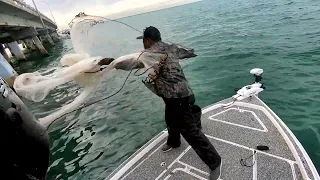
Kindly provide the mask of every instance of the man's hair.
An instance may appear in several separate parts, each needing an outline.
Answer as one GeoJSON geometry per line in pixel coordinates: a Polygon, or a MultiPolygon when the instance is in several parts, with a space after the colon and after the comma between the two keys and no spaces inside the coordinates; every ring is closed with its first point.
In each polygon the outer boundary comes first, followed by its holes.
{"type": "Polygon", "coordinates": [[[148,27],[144,30],[143,34],[143,38],[147,39],[151,39],[153,41],[158,42],[162,40],[161,38],[161,34],[159,30],[155,27],[152,26],[148,27]]]}

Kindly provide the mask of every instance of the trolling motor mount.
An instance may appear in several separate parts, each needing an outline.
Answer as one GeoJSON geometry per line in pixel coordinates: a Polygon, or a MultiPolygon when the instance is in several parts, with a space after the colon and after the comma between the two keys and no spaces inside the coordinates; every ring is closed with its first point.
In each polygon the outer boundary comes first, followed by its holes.
{"type": "Polygon", "coordinates": [[[245,99],[254,95],[257,95],[265,89],[265,88],[262,83],[260,83],[262,79],[263,69],[258,68],[254,68],[249,72],[255,76],[255,81],[253,84],[245,86],[238,90],[236,95],[232,96],[235,100],[240,100],[238,101],[245,99]]]}

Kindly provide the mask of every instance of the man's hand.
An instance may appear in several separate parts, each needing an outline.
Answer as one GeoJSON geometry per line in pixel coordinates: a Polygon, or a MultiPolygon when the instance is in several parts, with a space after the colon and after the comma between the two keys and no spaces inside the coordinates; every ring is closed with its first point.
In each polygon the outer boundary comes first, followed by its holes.
{"type": "Polygon", "coordinates": [[[101,60],[99,60],[101,61],[97,64],[101,66],[104,65],[109,65],[112,61],[116,60],[113,58],[104,58],[101,60]]]}
{"type": "Polygon", "coordinates": [[[98,62],[99,68],[98,66],[97,66],[93,68],[89,71],[85,72],[86,73],[96,73],[101,71],[105,68],[99,67],[104,65],[109,65],[113,60],[114,62],[114,58],[102,58],[104,59],[100,60],[99,64],[98,62]]]}
{"type": "Polygon", "coordinates": [[[133,69],[143,68],[144,66],[142,62],[138,61],[138,59],[141,55],[141,53],[133,53],[135,54],[131,54],[123,56],[118,58],[109,65],[118,70],[120,69],[121,70],[129,71],[133,69]]]}

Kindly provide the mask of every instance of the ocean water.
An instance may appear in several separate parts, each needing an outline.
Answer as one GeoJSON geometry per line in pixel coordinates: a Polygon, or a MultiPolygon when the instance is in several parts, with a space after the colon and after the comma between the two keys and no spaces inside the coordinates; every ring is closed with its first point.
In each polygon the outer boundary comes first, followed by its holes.
{"type": "MultiPolygon", "coordinates": [[[[293,1],[289,0],[271,0],[267,1],[257,0],[210,0],[192,4],[121,19],[121,20],[141,30],[146,27],[152,25],[157,27],[161,30],[163,38],[193,48],[199,56],[183,63],[185,73],[195,93],[197,104],[203,107],[233,95],[235,89],[252,82],[253,78],[249,73],[250,69],[257,67],[265,69],[263,80],[267,89],[259,95],[288,126],[294,133],[306,149],[319,171],[320,169],[320,67],[320,1],[316,0],[293,1]]],[[[140,147],[158,133],[165,128],[164,115],[164,105],[161,99],[149,92],[141,82],[141,78],[131,77],[123,90],[111,99],[94,105],[70,115],[55,123],[50,130],[52,156],[47,180],[60,179],[103,179],[140,147]]],[[[66,84],[52,92],[44,102],[40,103],[26,102],[37,117],[41,117],[51,112],[62,105],[71,101],[79,92],[80,88],[72,84],[66,84]]],[[[70,40],[65,40],[49,50],[52,56],[45,58],[35,54],[31,56],[30,61],[15,64],[15,69],[20,73],[49,68],[58,65],[61,57],[72,46],[70,40]]],[[[116,91],[122,84],[127,73],[120,71],[109,76],[101,83],[97,92],[91,96],[91,100],[106,96],[116,91]]],[[[142,49],[142,43],[134,41],[124,48],[129,51],[142,49]]],[[[110,47],[99,47],[101,53],[110,47]]],[[[121,34],[114,39],[121,40],[121,34]]]]}

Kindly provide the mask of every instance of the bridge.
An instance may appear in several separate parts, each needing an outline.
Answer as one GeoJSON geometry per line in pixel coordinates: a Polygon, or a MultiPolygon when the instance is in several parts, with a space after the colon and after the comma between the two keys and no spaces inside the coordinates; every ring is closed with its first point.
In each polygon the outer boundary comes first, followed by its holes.
{"type": "Polygon", "coordinates": [[[22,42],[26,45],[28,49],[34,50],[37,49],[43,54],[49,55],[43,46],[42,42],[47,42],[54,45],[54,42],[58,40],[58,35],[56,32],[57,27],[56,23],[40,12],[36,9],[30,6],[22,1],[18,0],[0,0],[0,52],[8,61],[8,57],[6,53],[2,44],[6,44],[17,59],[25,59],[25,57],[18,45],[18,42],[22,42]]]}

